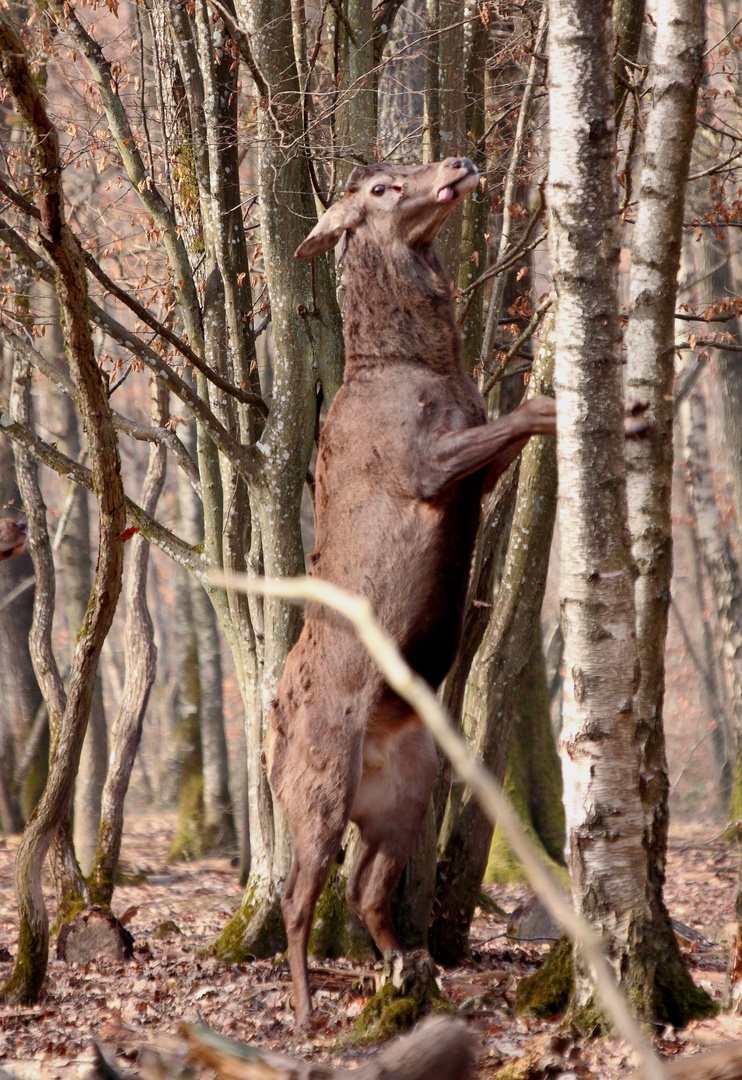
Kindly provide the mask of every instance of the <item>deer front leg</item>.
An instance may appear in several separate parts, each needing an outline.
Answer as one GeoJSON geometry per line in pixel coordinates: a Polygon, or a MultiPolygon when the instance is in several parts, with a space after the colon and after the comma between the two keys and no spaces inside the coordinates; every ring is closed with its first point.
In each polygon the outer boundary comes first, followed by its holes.
{"type": "Polygon", "coordinates": [[[502,473],[521,451],[531,436],[537,434],[556,434],[556,412],[554,400],[543,395],[528,400],[515,411],[487,424],[443,435],[437,440],[427,461],[420,463],[419,488],[420,498],[433,499],[451,484],[484,467],[488,466],[488,484],[494,475],[502,473]]]}

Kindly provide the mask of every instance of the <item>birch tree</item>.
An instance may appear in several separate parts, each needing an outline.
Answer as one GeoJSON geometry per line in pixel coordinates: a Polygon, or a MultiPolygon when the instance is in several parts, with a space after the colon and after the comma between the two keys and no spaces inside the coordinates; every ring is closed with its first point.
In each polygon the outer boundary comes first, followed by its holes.
{"type": "MultiPolygon", "coordinates": [[[[557,297],[555,378],[558,414],[559,519],[562,538],[560,603],[566,669],[561,740],[568,857],[575,905],[602,934],[607,954],[636,1001],[647,1002],[651,992],[644,954],[650,913],[646,895],[647,859],[642,843],[643,814],[639,791],[638,747],[632,715],[639,674],[635,635],[632,572],[627,526],[618,291],[618,241],[617,220],[611,6],[607,1],[551,0],[549,25],[551,146],[549,176],[550,240],[557,297]]],[[[577,957],[574,1009],[586,1016],[594,1000],[590,978],[577,957]]]]}
{"type": "Polygon", "coordinates": [[[663,728],[664,658],[672,567],[671,499],[673,438],[672,434],[676,287],[683,233],[685,195],[695,128],[697,92],[701,80],[704,39],[704,0],[662,0],[657,11],[657,32],[654,50],[652,107],[646,132],[640,191],[631,252],[630,308],[626,340],[629,403],[636,399],[646,406],[651,428],[648,437],[630,442],[627,455],[627,491],[633,558],[638,571],[635,588],[636,626],[640,676],[634,703],[641,757],[640,787],[645,815],[645,844],[648,862],[652,946],[656,955],[654,1014],[680,1023],[710,1005],[702,991],[696,989],[682,959],[663,899],[667,842],[669,785],[663,728]]]}

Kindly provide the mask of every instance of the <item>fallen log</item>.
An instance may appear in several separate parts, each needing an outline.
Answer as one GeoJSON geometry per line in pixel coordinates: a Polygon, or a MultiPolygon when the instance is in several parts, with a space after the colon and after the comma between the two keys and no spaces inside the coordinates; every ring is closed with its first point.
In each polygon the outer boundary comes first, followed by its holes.
{"type": "Polygon", "coordinates": [[[257,1046],[233,1041],[205,1027],[182,1025],[179,1035],[160,1036],[144,1044],[135,1038],[127,1049],[136,1051],[137,1067],[132,1075],[128,1059],[125,1067],[120,1067],[111,1048],[95,1044],[96,1058],[91,1075],[96,1080],[148,1080],[165,1077],[171,1080],[193,1080],[194,1074],[203,1076],[205,1070],[222,1080],[473,1080],[476,1064],[476,1043],[465,1023],[447,1016],[436,1016],[425,1020],[411,1032],[389,1044],[379,1053],[353,1070],[338,1068],[311,1060],[303,1060],[257,1046]]]}
{"type": "Polygon", "coordinates": [[[466,1080],[473,1075],[476,1063],[475,1043],[464,1022],[446,1017],[433,1017],[425,1020],[410,1033],[394,1041],[368,1062],[354,1070],[338,1069],[316,1062],[306,1061],[264,1049],[234,1042],[204,1027],[185,1027],[181,1030],[188,1044],[188,1056],[193,1063],[207,1066],[223,1080],[352,1080],[466,1080]]]}

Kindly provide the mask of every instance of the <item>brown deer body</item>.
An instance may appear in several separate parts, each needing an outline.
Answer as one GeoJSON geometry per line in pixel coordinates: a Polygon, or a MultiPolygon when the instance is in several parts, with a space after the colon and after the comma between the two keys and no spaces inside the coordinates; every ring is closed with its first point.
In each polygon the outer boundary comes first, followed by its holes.
{"type": "MultiPolygon", "coordinates": [[[[451,287],[431,246],[447,214],[477,182],[476,168],[464,158],[417,167],[375,166],[355,169],[344,197],[326,213],[296,254],[306,258],[330,249],[345,231],[346,363],[344,382],[330,410],[320,441],[316,483],[316,550],[310,557],[314,575],[369,598],[376,614],[414,668],[437,688],[456,655],[482,493],[517,455],[532,434],[555,432],[554,401],[536,397],[510,415],[487,424],[484,402],[462,364],[451,287]]],[[[390,916],[390,894],[409,856],[428,806],[437,764],[433,741],[414,713],[388,688],[348,624],[332,612],[310,606],[298,643],[289,655],[271,712],[266,747],[269,779],[288,818],[294,841],[294,861],[282,902],[288,940],[297,1024],[304,1025],[312,1011],[307,969],[307,944],[315,906],[350,820],[357,824],[362,841],[346,895],[382,952],[402,949],[390,916]]]]}

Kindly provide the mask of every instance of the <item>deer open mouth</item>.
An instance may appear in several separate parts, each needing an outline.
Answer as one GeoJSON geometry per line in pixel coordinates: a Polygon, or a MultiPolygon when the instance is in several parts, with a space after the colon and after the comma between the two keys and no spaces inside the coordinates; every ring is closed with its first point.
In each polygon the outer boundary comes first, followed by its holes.
{"type": "Polygon", "coordinates": [[[450,184],[444,186],[438,190],[436,197],[437,202],[444,203],[452,201],[472,191],[476,186],[478,177],[478,173],[475,169],[474,171],[468,171],[457,180],[450,184]]]}

